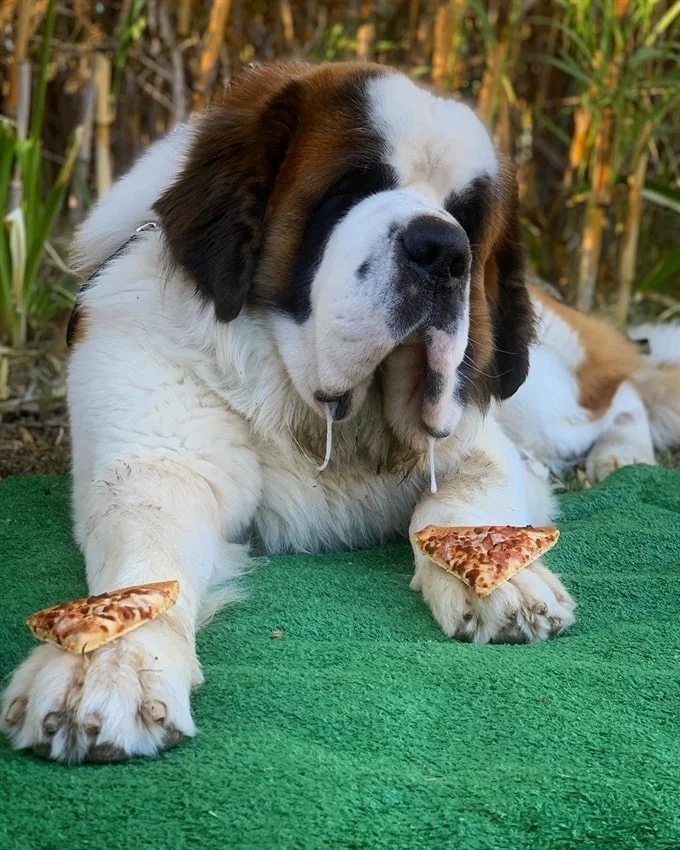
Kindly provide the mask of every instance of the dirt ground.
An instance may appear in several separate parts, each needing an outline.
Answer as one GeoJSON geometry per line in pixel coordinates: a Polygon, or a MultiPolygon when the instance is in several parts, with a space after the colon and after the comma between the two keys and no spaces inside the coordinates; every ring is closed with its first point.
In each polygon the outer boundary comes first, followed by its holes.
{"type": "Polygon", "coordinates": [[[5,379],[0,381],[0,479],[8,476],[68,471],[70,452],[67,411],[64,395],[64,384],[66,359],[64,350],[44,350],[39,353],[30,351],[18,354],[0,348],[0,372],[5,379]]]}
{"type": "Polygon", "coordinates": [[[70,449],[65,412],[63,416],[55,415],[45,422],[35,418],[23,417],[14,422],[3,422],[0,426],[0,479],[13,475],[21,475],[47,473],[66,473],[69,467],[70,449]]]}

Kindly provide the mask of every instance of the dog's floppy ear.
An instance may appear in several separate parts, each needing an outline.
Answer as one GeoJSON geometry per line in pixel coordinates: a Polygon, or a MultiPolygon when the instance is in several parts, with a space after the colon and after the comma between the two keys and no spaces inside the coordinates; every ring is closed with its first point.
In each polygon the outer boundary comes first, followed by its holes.
{"type": "Polygon", "coordinates": [[[216,317],[223,322],[231,321],[240,312],[253,281],[263,240],[267,202],[296,126],[299,108],[299,84],[293,75],[275,67],[272,71],[254,70],[228,88],[223,101],[197,120],[183,170],[177,179],[155,204],[170,260],[180,266],[193,278],[200,293],[214,302],[216,317]]]}
{"type": "Polygon", "coordinates": [[[525,279],[524,255],[521,244],[517,192],[514,176],[504,175],[501,206],[499,210],[501,217],[495,241],[486,261],[484,272],[485,288],[490,307],[494,353],[494,363],[493,372],[496,377],[496,384],[492,393],[501,400],[509,398],[516,392],[525,380],[528,374],[530,348],[534,338],[535,326],[535,317],[525,279]]]}

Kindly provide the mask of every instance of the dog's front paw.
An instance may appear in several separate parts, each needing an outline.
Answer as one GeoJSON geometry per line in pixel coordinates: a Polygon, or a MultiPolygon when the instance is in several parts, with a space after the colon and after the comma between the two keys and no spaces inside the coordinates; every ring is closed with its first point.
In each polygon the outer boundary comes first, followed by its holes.
{"type": "Polygon", "coordinates": [[[415,573],[411,583],[412,589],[421,592],[437,621],[447,635],[464,641],[478,643],[523,643],[546,639],[564,630],[574,622],[574,601],[558,579],[537,561],[507,581],[486,597],[480,599],[463,582],[450,575],[417,552],[415,573]]]}
{"type": "Polygon", "coordinates": [[[192,685],[200,682],[200,668],[187,641],[164,623],[156,621],[87,655],[77,656],[51,645],[38,646],[15,672],[3,696],[0,723],[14,748],[31,750],[39,756],[72,763],[116,761],[130,757],[155,754],[178,743],[183,737],[196,734],[190,710],[190,692],[192,685]]]}

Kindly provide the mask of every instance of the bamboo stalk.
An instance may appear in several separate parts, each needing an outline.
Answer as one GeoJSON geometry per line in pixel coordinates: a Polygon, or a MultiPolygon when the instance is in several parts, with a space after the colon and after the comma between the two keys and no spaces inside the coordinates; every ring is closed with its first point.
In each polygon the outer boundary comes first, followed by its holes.
{"type": "Polygon", "coordinates": [[[452,37],[450,55],[448,66],[449,85],[452,90],[457,91],[462,87],[464,75],[464,68],[461,59],[461,48],[463,43],[464,29],[464,23],[467,4],[467,0],[450,0],[450,4],[452,12],[452,37]]]}
{"type": "Polygon", "coordinates": [[[57,9],[56,0],[48,0],[42,36],[38,74],[33,95],[32,113],[31,117],[30,134],[34,139],[42,137],[48,78],[48,67],[57,9]]]}
{"type": "Polygon", "coordinates": [[[647,172],[649,153],[645,150],[640,156],[636,167],[628,178],[627,208],[622,239],[619,269],[619,289],[615,317],[620,326],[624,326],[628,317],[636,269],[638,244],[643,204],[642,192],[647,172]]]}
{"type": "Polygon", "coordinates": [[[22,141],[28,139],[31,105],[32,73],[32,66],[30,60],[25,60],[22,64],[19,70],[19,93],[17,110],[16,115],[16,130],[17,140],[22,141]]]}
{"type": "Polygon", "coordinates": [[[85,0],[72,0],[71,7],[76,24],[84,29],[89,29],[92,24],[88,11],[88,7],[90,4],[85,0]]]}
{"type": "Polygon", "coordinates": [[[4,401],[8,400],[10,395],[9,388],[9,358],[5,356],[0,356],[0,401],[4,401]]]}
{"type": "Polygon", "coordinates": [[[495,44],[487,48],[487,59],[478,99],[477,110],[480,119],[488,126],[492,126],[499,108],[504,81],[509,80],[518,51],[512,47],[518,37],[519,23],[522,5],[518,0],[510,0],[506,3],[499,3],[497,25],[496,23],[497,39],[495,44]]]}
{"type": "Polygon", "coordinates": [[[112,169],[110,145],[110,126],[112,122],[111,107],[111,60],[103,54],[97,52],[95,56],[94,77],[96,112],[96,187],[98,197],[102,197],[110,188],[112,183],[112,169]]]}
{"type": "Polygon", "coordinates": [[[3,0],[0,3],[0,29],[4,30],[12,20],[14,16],[15,8],[17,4],[17,0],[3,0]]]}
{"type": "MultiPolygon", "coordinates": [[[[16,119],[17,125],[16,138],[19,143],[27,139],[30,118],[31,74],[32,68],[29,59],[21,63],[18,76],[18,99],[16,113],[16,119]]],[[[8,209],[10,213],[22,204],[23,197],[23,181],[21,167],[17,161],[11,182],[8,209]]]]}
{"type": "MultiPolygon", "coordinates": [[[[541,73],[536,81],[537,85],[533,99],[534,108],[541,111],[545,106],[554,76],[554,71],[550,66],[546,66],[541,73]]],[[[545,45],[540,52],[545,56],[554,56],[557,52],[560,35],[563,35],[562,30],[557,26],[550,26],[545,38],[545,45]]]]}
{"type": "Polygon", "coordinates": [[[440,91],[444,90],[447,85],[447,73],[452,41],[453,23],[451,6],[447,0],[436,7],[433,28],[433,45],[431,79],[435,88],[440,91]]]}
{"type": "Polygon", "coordinates": [[[305,25],[304,29],[305,51],[309,49],[313,43],[316,30],[316,24],[315,20],[318,13],[317,4],[317,0],[306,0],[305,9],[305,25]]]}
{"type": "Polygon", "coordinates": [[[603,207],[591,196],[587,205],[585,221],[580,246],[580,256],[577,297],[576,302],[577,308],[589,313],[593,303],[599,264],[605,220],[605,212],[603,207]]]}
{"type": "Polygon", "coordinates": [[[360,22],[356,36],[356,54],[358,59],[363,60],[368,60],[371,56],[374,40],[375,42],[375,25],[373,20],[375,13],[375,0],[362,0],[360,11],[360,22]]]}
{"type": "Polygon", "coordinates": [[[167,0],[161,0],[159,11],[159,30],[163,41],[170,53],[172,69],[172,93],[173,107],[172,111],[173,125],[183,122],[187,115],[187,100],[185,86],[183,62],[181,52],[178,48],[172,28],[170,13],[167,0]]]}
{"type": "Polygon", "coordinates": [[[287,53],[291,53],[294,49],[295,45],[295,41],[294,20],[290,0],[279,0],[279,10],[281,22],[283,38],[284,48],[287,53]]]}
{"type": "Polygon", "coordinates": [[[574,111],[574,130],[570,144],[568,164],[563,177],[563,189],[568,192],[573,185],[574,175],[579,166],[584,165],[589,130],[591,125],[591,114],[589,108],[580,104],[574,111]]]}
{"type": "Polygon", "coordinates": [[[605,212],[610,200],[611,162],[614,137],[614,116],[611,108],[604,110],[596,138],[594,164],[592,169],[591,188],[587,203],[585,222],[582,234],[576,305],[580,309],[588,313],[593,305],[606,218],[605,212]]]}
{"type": "Polygon", "coordinates": [[[417,36],[419,17],[419,0],[409,0],[407,32],[407,41],[406,45],[412,65],[416,64],[414,51],[417,41],[417,36]]]}
{"type": "Polygon", "coordinates": [[[155,39],[159,31],[158,12],[158,0],[146,0],[146,10],[147,28],[149,33],[152,37],[151,42],[151,49],[152,55],[155,55],[159,45],[155,39]]]}
{"type": "Polygon", "coordinates": [[[33,7],[33,0],[19,0],[16,21],[14,29],[14,46],[13,59],[9,71],[9,89],[6,104],[6,110],[12,117],[16,115],[19,102],[20,76],[22,64],[26,60],[30,35],[30,26],[33,7]]]}
{"type": "Polygon", "coordinates": [[[194,106],[201,109],[207,104],[216,73],[217,64],[219,57],[231,4],[231,0],[214,0],[211,10],[207,31],[204,39],[202,52],[200,57],[198,82],[194,97],[194,106]]]}
{"type": "Polygon", "coordinates": [[[243,65],[242,58],[244,43],[244,34],[243,7],[242,0],[232,0],[231,7],[231,16],[228,31],[229,54],[231,61],[231,72],[234,76],[239,73],[243,65]]]}
{"type": "Polygon", "coordinates": [[[307,42],[304,49],[303,56],[323,43],[324,35],[327,29],[329,16],[328,11],[328,7],[325,3],[321,5],[314,3],[316,11],[316,20],[314,30],[311,37],[307,42]]]}
{"type": "Polygon", "coordinates": [[[72,222],[76,225],[83,220],[85,211],[88,180],[90,172],[95,104],[95,86],[93,77],[91,73],[84,89],[82,98],[81,117],[82,134],[78,150],[71,186],[71,190],[68,201],[69,215],[72,222]]]}
{"type": "Polygon", "coordinates": [[[192,0],[180,0],[178,5],[177,20],[177,33],[183,38],[189,35],[191,27],[192,10],[192,0]]]}

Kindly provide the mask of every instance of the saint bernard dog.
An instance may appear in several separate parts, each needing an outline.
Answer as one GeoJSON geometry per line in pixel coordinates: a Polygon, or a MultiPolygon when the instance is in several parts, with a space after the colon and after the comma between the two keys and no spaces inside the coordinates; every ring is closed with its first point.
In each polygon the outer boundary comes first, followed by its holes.
{"type": "MultiPolygon", "coordinates": [[[[651,359],[616,333],[525,285],[514,179],[475,114],[461,103],[435,96],[387,67],[351,63],[330,65],[280,64],[251,70],[232,83],[219,104],[158,142],[96,207],[77,239],[76,254],[85,279],[69,327],[71,351],[68,390],[72,435],[75,534],[84,554],[91,594],[145,582],[178,578],[182,588],[177,606],[142,629],[81,658],[49,645],[38,646],[14,674],[4,695],[2,724],[13,745],[63,762],[108,761],[157,752],[195,733],[189,694],[203,679],[195,648],[195,631],[230,595],[251,551],[316,553],[375,545],[429,525],[547,524],[556,513],[546,469],[587,454],[589,475],[598,479],[625,462],[653,462],[652,433],[660,445],[678,438],[677,366],[654,359],[655,328],[651,359]]],[[[555,636],[574,623],[574,601],[559,579],[538,561],[483,599],[414,551],[413,587],[447,636],[470,642],[530,642],[555,636]]]]}

